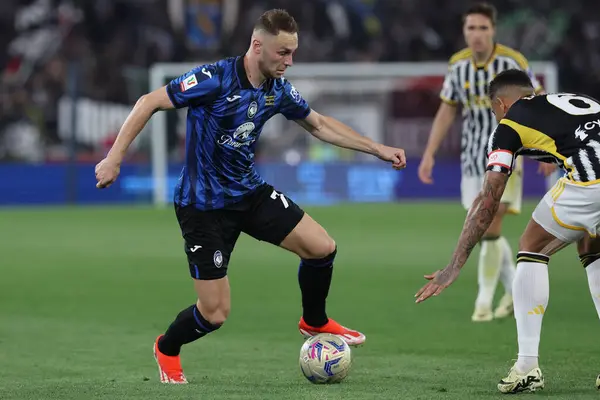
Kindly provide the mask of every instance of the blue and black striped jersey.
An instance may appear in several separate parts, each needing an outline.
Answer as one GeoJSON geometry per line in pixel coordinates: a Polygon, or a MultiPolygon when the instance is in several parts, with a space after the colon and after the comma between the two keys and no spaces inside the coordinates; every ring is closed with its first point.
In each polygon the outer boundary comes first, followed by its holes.
{"type": "Polygon", "coordinates": [[[185,163],[175,189],[174,201],[179,206],[193,205],[201,210],[220,209],[237,202],[264,182],[254,167],[254,156],[256,144],[265,123],[276,114],[280,113],[290,120],[305,119],[310,112],[310,107],[291,83],[284,78],[267,80],[261,87],[255,89],[249,81],[244,68],[244,56],[222,59],[214,64],[202,65],[171,81],[167,86],[168,95],[176,108],[188,107],[185,163]]]}

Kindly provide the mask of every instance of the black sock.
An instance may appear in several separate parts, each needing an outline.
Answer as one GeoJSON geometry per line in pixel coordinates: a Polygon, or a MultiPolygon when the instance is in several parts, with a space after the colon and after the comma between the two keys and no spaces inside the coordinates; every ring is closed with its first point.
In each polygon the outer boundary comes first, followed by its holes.
{"type": "Polygon", "coordinates": [[[215,325],[208,322],[201,314],[195,304],[180,312],[175,320],[171,324],[165,333],[163,337],[159,340],[158,345],[159,351],[164,354],[170,356],[175,356],[179,355],[182,345],[192,342],[202,337],[215,330],[219,329],[221,325],[215,325]]]}
{"type": "Polygon", "coordinates": [[[302,295],[303,317],[305,322],[309,325],[315,327],[319,327],[324,325],[328,322],[328,318],[326,314],[326,302],[332,278],[333,268],[333,262],[337,252],[337,247],[332,254],[322,259],[302,259],[300,265],[298,275],[298,279],[302,295]]]}
{"type": "Polygon", "coordinates": [[[599,259],[600,259],[600,253],[586,253],[581,255],[580,254],[579,258],[584,268],[586,268],[595,261],[599,259]]]}

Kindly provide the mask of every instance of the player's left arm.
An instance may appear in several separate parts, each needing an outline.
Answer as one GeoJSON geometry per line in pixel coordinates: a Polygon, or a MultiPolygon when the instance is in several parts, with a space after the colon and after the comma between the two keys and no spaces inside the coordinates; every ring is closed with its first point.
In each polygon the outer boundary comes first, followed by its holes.
{"type": "Polygon", "coordinates": [[[474,201],[466,218],[459,240],[449,264],[441,271],[424,276],[430,281],[415,294],[417,304],[432,296],[436,296],[456,280],[473,249],[481,239],[491,224],[498,209],[510,174],[515,163],[516,153],[522,146],[520,135],[509,126],[501,122],[489,140],[488,149],[488,165],[482,189],[474,201]]]}
{"type": "Polygon", "coordinates": [[[315,137],[323,141],[334,145],[340,147],[370,154],[376,156],[385,161],[392,162],[394,168],[405,168],[406,162],[404,150],[383,145],[359,134],[350,127],[336,119],[331,117],[322,115],[312,109],[307,117],[296,122],[315,137]]]}
{"type": "Polygon", "coordinates": [[[389,147],[375,142],[367,137],[361,135],[345,124],[331,117],[322,115],[311,109],[306,101],[289,81],[284,79],[283,96],[279,111],[282,114],[289,120],[293,120],[314,136],[323,141],[340,147],[363,152],[374,155],[385,161],[391,162],[393,167],[400,170],[406,166],[406,161],[405,154],[403,149],[389,147]]]}

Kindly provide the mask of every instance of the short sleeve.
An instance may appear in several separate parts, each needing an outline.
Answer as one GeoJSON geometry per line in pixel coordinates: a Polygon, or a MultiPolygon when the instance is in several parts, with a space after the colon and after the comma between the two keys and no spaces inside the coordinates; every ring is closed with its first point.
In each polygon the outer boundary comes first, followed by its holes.
{"type": "Polygon", "coordinates": [[[511,174],[513,169],[517,153],[522,147],[521,139],[517,132],[511,127],[501,121],[492,134],[489,139],[488,146],[488,161],[486,170],[511,174]]]}
{"type": "Polygon", "coordinates": [[[220,80],[219,71],[216,65],[212,64],[197,67],[186,73],[172,80],[167,86],[167,92],[173,104],[176,108],[181,108],[191,106],[200,106],[208,104],[215,99],[220,89],[220,80]]]}
{"type": "Polygon", "coordinates": [[[297,120],[306,118],[309,114],[311,110],[308,104],[295,87],[287,80],[285,80],[284,85],[282,99],[279,112],[289,120],[297,120]]]}
{"type": "Polygon", "coordinates": [[[454,81],[454,77],[453,79],[454,74],[453,70],[449,68],[444,80],[442,88],[440,94],[440,98],[442,101],[451,105],[457,105],[458,101],[458,93],[455,86],[454,81]]]}

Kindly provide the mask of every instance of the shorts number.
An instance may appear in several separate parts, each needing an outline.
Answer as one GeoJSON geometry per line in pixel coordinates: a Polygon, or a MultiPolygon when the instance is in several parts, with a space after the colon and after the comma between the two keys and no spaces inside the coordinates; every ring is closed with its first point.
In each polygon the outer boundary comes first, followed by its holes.
{"type": "Polygon", "coordinates": [[[597,102],[589,98],[568,93],[562,93],[560,94],[550,94],[546,96],[548,102],[569,114],[579,116],[600,113],[600,104],[597,102]],[[579,107],[571,102],[574,100],[579,101],[587,105],[585,108],[579,107]]]}
{"type": "Polygon", "coordinates": [[[283,194],[276,192],[278,191],[273,190],[273,191],[270,197],[271,197],[271,199],[275,200],[279,197],[283,204],[286,209],[289,207],[289,204],[287,200],[283,194]]]}

